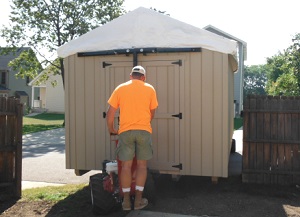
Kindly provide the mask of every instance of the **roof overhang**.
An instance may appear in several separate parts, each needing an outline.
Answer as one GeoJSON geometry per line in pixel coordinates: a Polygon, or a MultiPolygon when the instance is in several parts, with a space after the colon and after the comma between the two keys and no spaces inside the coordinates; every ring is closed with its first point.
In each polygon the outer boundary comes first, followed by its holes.
{"type": "Polygon", "coordinates": [[[89,32],[63,45],[57,49],[58,56],[64,58],[79,53],[90,53],[94,52],[98,53],[102,51],[104,53],[108,51],[118,50],[137,49],[135,48],[144,49],[153,48],[157,49],[164,48],[176,49],[179,48],[183,49],[190,48],[202,48],[236,56],[237,49],[237,45],[236,41],[223,37],[205,30],[177,20],[153,10],[140,7],[124,15],[117,18],[112,21],[89,32]]]}

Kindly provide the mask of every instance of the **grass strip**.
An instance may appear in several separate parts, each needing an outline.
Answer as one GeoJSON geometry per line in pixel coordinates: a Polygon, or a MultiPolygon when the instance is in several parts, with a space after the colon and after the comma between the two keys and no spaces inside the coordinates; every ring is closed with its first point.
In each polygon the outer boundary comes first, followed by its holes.
{"type": "Polygon", "coordinates": [[[22,201],[41,201],[39,200],[57,202],[63,200],[64,200],[72,195],[79,192],[84,189],[88,185],[86,184],[65,184],[67,185],[59,186],[51,186],[35,188],[28,189],[24,189],[22,192],[22,201]]]}
{"type": "Polygon", "coordinates": [[[62,128],[62,125],[23,125],[23,135],[32,133],[44,131],[49,130],[60,128],[62,128]]]}
{"type": "Polygon", "coordinates": [[[48,130],[59,128],[63,127],[64,119],[65,118],[64,114],[43,113],[42,113],[34,116],[24,116],[23,119],[23,135],[31,133],[33,133],[48,130]]]}

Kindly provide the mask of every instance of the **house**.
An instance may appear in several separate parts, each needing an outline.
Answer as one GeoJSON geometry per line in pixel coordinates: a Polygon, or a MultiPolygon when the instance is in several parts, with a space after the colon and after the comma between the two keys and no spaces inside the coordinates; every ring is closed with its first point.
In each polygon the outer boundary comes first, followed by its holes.
{"type": "Polygon", "coordinates": [[[10,61],[11,61],[17,57],[25,50],[31,49],[28,47],[22,47],[24,48],[20,48],[14,53],[10,53],[6,55],[1,55],[0,58],[0,96],[9,97],[13,97],[20,98],[20,100],[23,104],[24,109],[24,113],[30,106],[31,99],[32,93],[32,88],[27,84],[32,80],[28,77],[25,78],[27,79],[17,78],[16,76],[17,72],[12,70],[8,65],[10,61]]]}
{"type": "MultiPolygon", "coordinates": [[[[4,86],[0,85],[0,97],[8,97],[9,93],[10,90],[4,86]]],[[[1,76],[4,75],[2,76],[6,76],[4,72],[1,71],[1,76]]]]}
{"type": "Polygon", "coordinates": [[[45,111],[53,113],[64,113],[64,89],[63,87],[62,76],[59,74],[54,75],[52,73],[47,80],[48,81],[40,82],[39,83],[39,79],[48,72],[45,70],[42,72],[29,83],[29,87],[30,85],[32,89],[32,95],[31,99],[33,99],[31,102],[32,111],[41,112],[45,111]]]}
{"type": "Polygon", "coordinates": [[[240,116],[241,112],[243,109],[243,92],[244,72],[244,61],[247,60],[247,43],[238,38],[231,35],[211,25],[209,25],[203,28],[204,29],[229,39],[236,41],[238,45],[238,66],[239,64],[238,71],[235,73],[234,78],[234,93],[235,113],[235,117],[240,116]]]}
{"type": "MultiPolygon", "coordinates": [[[[130,71],[134,65],[141,65],[147,70],[147,80],[156,90],[159,105],[156,111],[152,124],[153,157],[148,163],[149,170],[163,174],[204,176],[219,177],[228,177],[228,164],[232,141],[234,112],[234,73],[238,68],[236,59],[237,45],[234,41],[151,10],[142,7],[134,10],[69,42],[58,48],[58,56],[64,58],[65,76],[65,110],[66,168],[75,170],[76,174],[80,175],[88,170],[101,170],[103,160],[115,160],[115,141],[108,132],[106,122],[107,100],[116,86],[128,80],[130,71]]],[[[116,128],[118,123],[118,111],[115,117],[116,128]]]]}

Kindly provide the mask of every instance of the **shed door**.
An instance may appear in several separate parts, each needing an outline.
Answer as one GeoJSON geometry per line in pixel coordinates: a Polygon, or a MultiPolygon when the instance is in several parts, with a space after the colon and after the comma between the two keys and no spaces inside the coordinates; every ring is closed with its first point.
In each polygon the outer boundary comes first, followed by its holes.
{"type": "Polygon", "coordinates": [[[175,116],[180,114],[180,78],[180,66],[172,61],[150,61],[140,63],[146,68],[147,74],[147,82],[153,85],[156,90],[159,105],[151,124],[152,124],[153,133],[152,137],[153,141],[153,157],[148,164],[150,169],[155,170],[179,170],[178,166],[180,165],[179,159],[180,127],[180,118],[175,116]]]}
{"type": "MultiPolygon", "coordinates": [[[[132,58],[128,57],[128,61],[117,61],[115,60],[113,61],[109,59],[106,61],[102,62],[102,65],[108,64],[108,65],[104,67],[105,83],[105,88],[102,88],[102,90],[105,90],[105,102],[102,102],[106,105],[109,98],[112,93],[117,86],[129,80],[130,78],[130,74],[132,67],[132,58]]],[[[110,136],[108,133],[106,133],[105,143],[106,147],[105,149],[106,151],[105,155],[107,160],[108,159],[115,159],[115,149],[116,147],[115,138],[110,136]]],[[[115,128],[117,129],[119,113],[119,109],[118,109],[115,115],[115,128]]],[[[106,132],[109,132],[108,131],[106,127],[106,121],[103,123],[105,124],[106,132]]],[[[106,112],[106,109],[105,111],[102,112],[106,112]]]]}
{"type": "MultiPolygon", "coordinates": [[[[180,162],[179,161],[180,126],[179,125],[181,120],[179,116],[180,112],[180,88],[182,88],[181,84],[184,80],[180,80],[180,69],[182,67],[174,61],[147,61],[139,62],[139,64],[145,67],[147,73],[146,82],[152,84],[156,90],[159,106],[156,112],[155,117],[152,121],[153,135],[152,133],[153,145],[153,150],[154,154],[152,159],[149,162],[149,168],[155,170],[179,171],[180,162]]],[[[129,80],[129,74],[132,68],[132,62],[109,62],[111,65],[105,68],[106,81],[105,86],[105,92],[107,101],[115,87],[124,82],[129,80]]],[[[110,138],[106,137],[106,156],[110,156],[110,159],[114,159],[114,152],[115,148],[113,142],[110,142],[110,138]]],[[[118,111],[115,117],[115,123],[117,123],[118,111]]]]}

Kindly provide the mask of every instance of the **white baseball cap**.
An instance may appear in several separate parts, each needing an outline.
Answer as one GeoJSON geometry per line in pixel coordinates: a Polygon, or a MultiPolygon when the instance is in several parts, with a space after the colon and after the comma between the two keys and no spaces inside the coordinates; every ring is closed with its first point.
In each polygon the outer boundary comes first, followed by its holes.
{"type": "Polygon", "coordinates": [[[145,69],[141,66],[139,65],[137,66],[135,66],[133,67],[131,72],[130,75],[134,72],[135,72],[145,75],[146,73],[145,69]]]}

